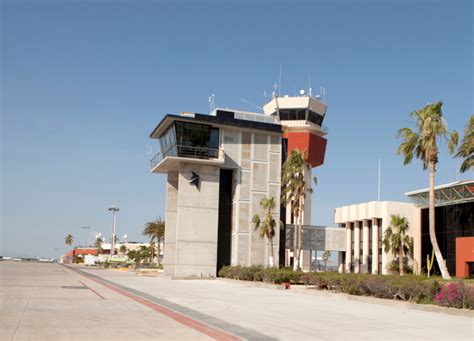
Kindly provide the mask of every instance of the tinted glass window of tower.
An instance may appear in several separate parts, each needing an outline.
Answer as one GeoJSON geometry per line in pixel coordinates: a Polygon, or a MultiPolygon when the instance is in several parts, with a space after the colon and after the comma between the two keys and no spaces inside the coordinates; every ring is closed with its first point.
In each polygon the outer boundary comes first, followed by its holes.
{"type": "Polygon", "coordinates": [[[166,131],[160,139],[163,156],[174,156],[198,158],[214,158],[218,157],[219,139],[219,129],[213,128],[209,125],[186,122],[177,121],[166,131]]]}

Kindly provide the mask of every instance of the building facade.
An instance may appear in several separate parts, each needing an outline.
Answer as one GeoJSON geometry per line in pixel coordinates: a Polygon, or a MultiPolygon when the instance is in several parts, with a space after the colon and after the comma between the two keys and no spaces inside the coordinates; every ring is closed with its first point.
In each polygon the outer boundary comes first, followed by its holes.
{"type": "Polygon", "coordinates": [[[335,223],[346,230],[346,251],[340,254],[339,259],[344,266],[339,270],[346,272],[381,274],[388,274],[387,266],[394,258],[392,254],[384,252],[382,242],[385,231],[390,224],[391,215],[398,215],[406,217],[409,223],[409,234],[414,240],[414,253],[418,255],[421,243],[420,226],[420,213],[413,204],[409,203],[385,201],[375,201],[371,202],[341,207],[335,209],[335,223]]]}
{"type": "MultiPolygon", "coordinates": [[[[390,224],[391,215],[399,215],[407,218],[409,225],[409,234],[413,239],[413,258],[410,262],[416,273],[426,272],[426,258],[432,254],[432,248],[429,233],[428,204],[428,188],[406,193],[412,203],[377,201],[335,208],[335,223],[346,230],[346,250],[340,253],[339,258],[344,265],[339,268],[340,272],[347,272],[381,274],[389,274],[388,266],[395,257],[390,253],[383,251],[382,240],[386,229],[390,224]]],[[[435,187],[435,227],[438,244],[451,276],[462,277],[474,277],[474,181],[460,181],[435,187]]],[[[440,273],[436,261],[432,272],[440,273]]]]}

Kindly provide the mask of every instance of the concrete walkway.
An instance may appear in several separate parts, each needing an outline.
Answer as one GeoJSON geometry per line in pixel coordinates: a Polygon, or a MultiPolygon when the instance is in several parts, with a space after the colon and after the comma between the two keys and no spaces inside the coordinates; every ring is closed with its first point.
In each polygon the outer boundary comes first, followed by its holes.
{"type": "Polygon", "coordinates": [[[163,312],[158,311],[153,305],[148,306],[127,297],[57,264],[23,263],[6,262],[0,262],[0,340],[151,340],[209,340],[213,338],[198,330],[200,326],[190,327],[163,312]]]}
{"type": "Polygon", "coordinates": [[[299,294],[289,291],[251,287],[241,283],[234,283],[218,280],[173,280],[162,277],[141,277],[132,273],[88,268],[87,273],[117,284],[149,299],[228,331],[249,339],[314,340],[474,340],[474,319],[467,317],[449,315],[440,313],[411,310],[406,308],[351,301],[341,297],[299,294]]]}

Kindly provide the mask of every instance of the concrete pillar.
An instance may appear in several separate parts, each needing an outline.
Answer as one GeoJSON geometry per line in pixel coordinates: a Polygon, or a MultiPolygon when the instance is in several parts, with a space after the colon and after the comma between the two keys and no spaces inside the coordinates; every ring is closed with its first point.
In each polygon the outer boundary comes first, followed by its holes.
{"type": "Polygon", "coordinates": [[[378,237],[379,239],[378,232],[378,219],[374,218],[372,224],[372,274],[378,274],[379,253],[378,250],[378,237]]]}
{"type": "Polygon", "coordinates": [[[346,222],[346,252],[345,263],[346,273],[350,273],[351,271],[351,263],[352,259],[351,255],[352,249],[352,235],[351,226],[350,222],[346,222]]]}
{"type": "Polygon", "coordinates": [[[360,261],[360,256],[361,258],[360,251],[360,240],[361,234],[360,236],[361,228],[361,223],[357,220],[354,224],[354,273],[360,273],[360,265],[359,267],[360,261]]]}
{"type": "Polygon", "coordinates": [[[167,174],[166,195],[166,201],[165,218],[166,224],[164,250],[164,258],[163,262],[164,266],[164,274],[168,276],[175,276],[176,270],[176,245],[177,223],[177,213],[178,191],[178,172],[170,172],[167,174]]]}
{"type": "Polygon", "coordinates": [[[370,250],[369,241],[370,238],[369,233],[369,227],[368,220],[364,220],[363,223],[363,255],[362,259],[363,269],[362,268],[363,273],[368,273],[369,263],[369,248],[370,250]]]}
{"type": "Polygon", "coordinates": [[[340,273],[344,273],[344,261],[343,263],[344,256],[344,252],[338,252],[338,272],[340,273]]]}

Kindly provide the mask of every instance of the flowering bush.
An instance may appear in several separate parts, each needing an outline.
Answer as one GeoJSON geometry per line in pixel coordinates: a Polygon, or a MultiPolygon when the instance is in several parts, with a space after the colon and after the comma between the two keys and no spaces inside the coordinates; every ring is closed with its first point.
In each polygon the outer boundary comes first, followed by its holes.
{"type": "Polygon", "coordinates": [[[467,288],[462,281],[458,283],[450,283],[445,286],[441,288],[440,292],[434,297],[435,302],[440,305],[449,307],[474,309],[474,288],[467,288]]]}

